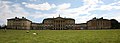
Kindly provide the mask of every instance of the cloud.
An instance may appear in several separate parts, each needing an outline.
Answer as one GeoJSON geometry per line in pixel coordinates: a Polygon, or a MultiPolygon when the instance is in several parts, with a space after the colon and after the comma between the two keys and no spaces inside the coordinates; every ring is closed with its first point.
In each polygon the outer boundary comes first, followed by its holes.
{"type": "Polygon", "coordinates": [[[88,12],[95,10],[95,9],[98,5],[98,3],[104,3],[102,1],[98,0],[83,0],[84,3],[83,6],[82,6],[75,8],[68,9],[64,10],[63,11],[62,9],[63,13],[65,12],[72,13],[76,14],[74,13],[85,14],[90,14],[88,12]]]}
{"type": "Polygon", "coordinates": [[[22,2],[22,4],[28,4],[26,2],[22,2]]]}
{"type": "MultiPolygon", "coordinates": [[[[56,6],[55,4],[50,4],[46,2],[47,3],[37,4],[31,4],[24,2],[21,3],[25,5],[25,7],[30,8],[37,10],[49,10],[53,8],[56,8],[56,10],[64,10],[69,8],[71,5],[70,3],[64,3],[56,6]],[[44,8],[48,6],[49,6],[48,8],[44,8]],[[39,8],[39,6],[40,6],[40,7],[39,8]],[[43,6],[43,7],[42,8],[42,6],[43,6]]],[[[57,12],[53,11],[50,11],[55,13],[47,13],[49,14],[41,12],[38,11],[38,12],[33,13],[29,16],[33,18],[34,19],[43,18],[47,18],[51,17],[49,18],[54,17],[59,17],[57,16],[61,13],[58,13],[58,11],[57,12]],[[50,15],[52,16],[47,16],[50,15]]]]}
{"type": "Polygon", "coordinates": [[[104,3],[100,0],[83,0],[85,6],[86,5],[95,5],[99,3],[104,3]]]}
{"type": "Polygon", "coordinates": [[[59,4],[57,8],[59,9],[57,10],[64,10],[70,7],[72,5],[69,3],[64,3],[60,5],[59,4]]]}
{"type": "Polygon", "coordinates": [[[25,6],[25,7],[30,8],[37,10],[49,10],[55,7],[57,6],[53,4],[51,4],[51,5],[47,2],[40,4],[31,4],[23,2],[21,3],[26,5],[25,6]]]}
{"type": "Polygon", "coordinates": [[[120,1],[117,1],[119,2],[115,2],[107,5],[102,5],[98,8],[96,9],[99,10],[109,10],[116,9],[120,9],[120,1]]]}
{"type": "Polygon", "coordinates": [[[20,4],[13,4],[11,5],[12,2],[6,1],[2,1],[2,3],[0,3],[1,4],[2,4],[0,7],[1,11],[0,9],[0,16],[1,14],[0,19],[0,24],[6,24],[8,22],[6,21],[8,18],[19,17],[25,17],[30,13],[25,12],[24,8],[21,7],[20,4]]]}
{"type": "Polygon", "coordinates": [[[34,15],[30,15],[30,17],[34,18],[32,19],[43,18],[47,18],[58,17],[58,13],[50,13],[48,14],[40,12],[35,12],[34,15]],[[49,15],[51,16],[48,16],[49,15]]]}
{"type": "Polygon", "coordinates": [[[58,10],[64,10],[70,7],[72,5],[69,3],[64,3],[56,6],[55,4],[50,4],[47,2],[40,4],[32,4],[24,2],[21,3],[25,5],[25,7],[30,8],[37,10],[49,10],[53,8],[56,8],[58,10]]]}

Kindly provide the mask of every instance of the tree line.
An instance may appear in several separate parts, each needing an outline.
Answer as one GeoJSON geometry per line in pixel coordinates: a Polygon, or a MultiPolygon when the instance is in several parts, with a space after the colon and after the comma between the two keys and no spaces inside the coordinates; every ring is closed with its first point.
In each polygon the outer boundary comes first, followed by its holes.
{"type": "Polygon", "coordinates": [[[7,25],[0,25],[0,29],[4,29],[7,28],[7,25]]]}

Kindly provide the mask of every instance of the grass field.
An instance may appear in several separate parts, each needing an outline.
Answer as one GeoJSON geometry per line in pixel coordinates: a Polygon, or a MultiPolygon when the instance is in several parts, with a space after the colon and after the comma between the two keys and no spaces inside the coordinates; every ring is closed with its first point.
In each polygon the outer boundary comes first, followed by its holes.
{"type": "Polygon", "coordinates": [[[120,43],[120,30],[30,30],[30,32],[28,33],[25,32],[28,30],[8,30],[5,32],[2,30],[0,30],[0,43],[120,43]],[[31,34],[35,32],[38,33],[37,35],[31,34]]]}

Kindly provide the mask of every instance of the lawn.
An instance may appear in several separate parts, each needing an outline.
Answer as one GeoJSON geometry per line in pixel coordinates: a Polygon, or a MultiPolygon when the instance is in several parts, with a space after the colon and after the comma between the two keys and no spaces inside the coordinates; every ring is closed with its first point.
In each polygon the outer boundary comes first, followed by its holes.
{"type": "Polygon", "coordinates": [[[5,32],[2,30],[0,30],[0,43],[120,43],[120,30],[29,30],[29,33],[26,33],[27,30],[8,30],[5,32]],[[39,34],[36,35],[32,34],[35,32],[39,34]]]}

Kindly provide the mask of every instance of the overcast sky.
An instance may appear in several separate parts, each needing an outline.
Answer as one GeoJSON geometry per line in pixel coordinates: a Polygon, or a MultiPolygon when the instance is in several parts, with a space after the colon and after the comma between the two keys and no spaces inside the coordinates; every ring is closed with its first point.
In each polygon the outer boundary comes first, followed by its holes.
{"type": "Polygon", "coordinates": [[[106,19],[118,19],[116,20],[120,21],[120,0],[0,0],[0,25],[2,24],[6,24],[7,20],[7,19],[17,17],[25,17],[30,20],[34,22],[40,23],[42,22],[44,18],[49,18],[58,17],[59,13],[61,16],[61,17],[72,18],[76,20],[75,22],[78,23],[84,23],[89,20],[93,18],[94,17],[101,18],[99,17],[104,17],[106,19]]]}

